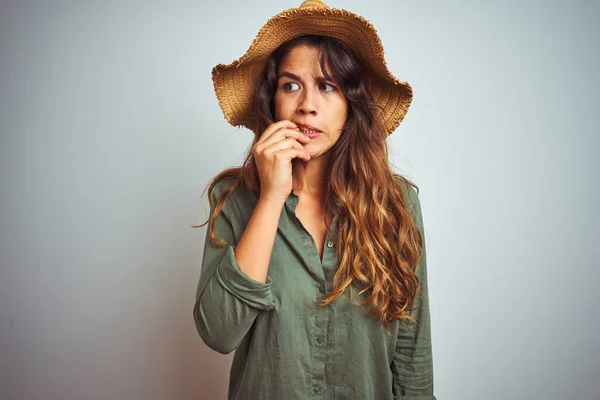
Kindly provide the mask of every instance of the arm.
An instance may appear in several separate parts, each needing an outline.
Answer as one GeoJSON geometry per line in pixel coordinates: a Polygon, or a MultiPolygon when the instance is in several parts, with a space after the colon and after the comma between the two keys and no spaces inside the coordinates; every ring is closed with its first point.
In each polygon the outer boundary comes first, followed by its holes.
{"type": "Polygon", "coordinates": [[[417,271],[417,275],[420,281],[420,288],[423,294],[415,299],[415,307],[413,313],[414,321],[407,326],[401,324],[397,340],[395,352],[391,366],[394,379],[394,391],[397,395],[393,399],[420,400],[435,400],[434,387],[429,305],[425,238],[420,203],[418,196],[413,188],[409,187],[408,189],[412,211],[414,218],[422,237],[423,250],[417,271]]]}
{"type": "MultiPolygon", "coordinates": [[[[216,247],[210,240],[207,228],[200,280],[198,284],[193,312],[196,328],[203,341],[212,349],[223,354],[229,353],[237,348],[260,312],[273,309],[275,305],[271,290],[271,280],[267,275],[268,265],[281,208],[275,218],[271,215],[273,208],[258,204],[238,244],[236,244],[234,228],[243,229],[238,222],[232,208],[227,206],[233,200],[230,196],[225,202],[223,209],[215,221],[214,233],[219,238],[226,240],[230,243],[224,247],[216,247]],[[265,245],[270,242],[265,239],[257,243],[257,239],[269,237],[272,231],[271,247],[265,245]],[[254,271],[241,267],[240,264],[254,266],[254,271]],[[252,279],[249,274],[263,281],[252,279]],[[254,247],[254,252],[249,251],[254,247]]],[[[210,203],[211,214],[217,201],[223,191],[219,182],[213,191],[210,203]]]]}

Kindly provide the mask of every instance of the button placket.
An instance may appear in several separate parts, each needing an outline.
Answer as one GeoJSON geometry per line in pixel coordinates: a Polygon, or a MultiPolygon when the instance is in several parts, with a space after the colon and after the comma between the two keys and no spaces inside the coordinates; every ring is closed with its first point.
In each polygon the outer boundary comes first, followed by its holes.
{"type": "MultiPolygon", "coordinates": [[[[313,363],[312,374],[313,394],[319,397],[323,396],[325,392],[324,385],[326,381],[326,377],[325,370],[327,362],[327,352],[322,350],[327,343],[329,321],[331,316],[331,307],[319,307],[314,315],[315,319],[315,328],[313,331],[313,341],[310,343],[315,347],[311,350],[313,363]]],[[[328,283],[326,279],[317,283],[319,292],[323,294],[326,290],[328,283]]]]}

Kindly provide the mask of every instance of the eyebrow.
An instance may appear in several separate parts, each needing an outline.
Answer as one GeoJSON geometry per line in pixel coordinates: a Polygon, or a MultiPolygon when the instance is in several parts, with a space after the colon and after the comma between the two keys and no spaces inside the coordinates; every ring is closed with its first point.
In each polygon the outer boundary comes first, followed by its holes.
{"type": "MultiPolygon", "coordinates": [[[[280,79],[283,77],[288,77],[295,80],[302,81],[302,79],[298,76],[292,73],[287,71],[284,71],[279,74],[278,79],[280,79]]],[[[314,79],[318,82],[334,82],[330,80],[329,81],[326,77],[322,76],[321,76],[314,79]]]]}

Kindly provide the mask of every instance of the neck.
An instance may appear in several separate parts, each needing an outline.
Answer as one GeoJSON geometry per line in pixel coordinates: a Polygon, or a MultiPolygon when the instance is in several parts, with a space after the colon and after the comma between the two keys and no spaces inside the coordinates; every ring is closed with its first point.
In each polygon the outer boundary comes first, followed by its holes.
{"type": "Polygon", "coordinates": [[[295,194],[303,193],[314,197],[323,196],[326,183],[326,170],[328,163],[328,158],[321,156],[306,162],[298,158],[294,159],[292,172],[293,178],[293,186],[295,194]]]}

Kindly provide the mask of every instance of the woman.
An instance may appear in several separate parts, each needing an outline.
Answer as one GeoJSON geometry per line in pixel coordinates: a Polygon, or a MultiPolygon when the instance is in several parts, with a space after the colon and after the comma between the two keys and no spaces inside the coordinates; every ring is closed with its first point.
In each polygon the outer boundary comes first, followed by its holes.
{"type": "Polygon", "coordinates": [[[419,199],[410,182],[390,169],[385,138],[401,123],[413,97],[409,83],[400,82],[387,71],[379,38],[368,21],[347,11],[330,9],[320,1],[306,1],[299,7],[279,13],[265,24],[245,55],[230,65],[217,65],[213,70],[215,90],[224,115],[233,126],[245,126],[255,133],[254,142],[242,166],[224,171],[213,179],[208,190],[211,213],[208,228],[194,311],[195,324],[205,344],[224,355],[235,350],[229,385],[228,399],[434,399],[425,248],[419,199]]]}

